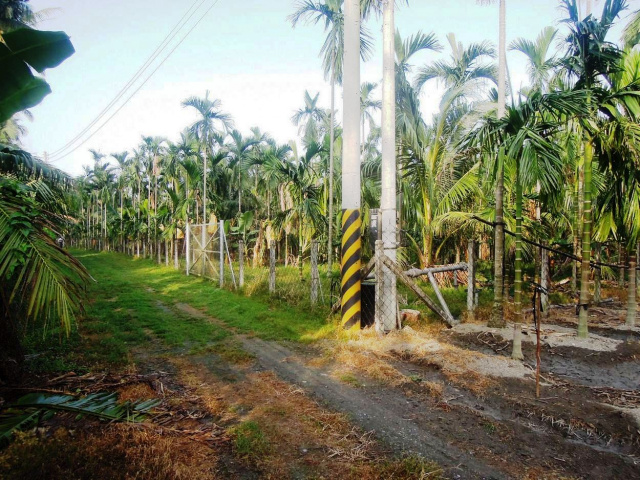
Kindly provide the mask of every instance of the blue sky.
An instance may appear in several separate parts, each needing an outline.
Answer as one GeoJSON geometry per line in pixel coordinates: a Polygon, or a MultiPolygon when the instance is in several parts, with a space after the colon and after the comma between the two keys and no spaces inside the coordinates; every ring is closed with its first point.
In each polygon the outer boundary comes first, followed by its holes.
{"type": "MultiPolygon", "coordinates": [[[[283,143],[296,138],[297,128],[290,121],[293,112],[301,106],[305,89],[320,93],[320,105],[329,107],[329,85],[324,81],[318,54],[324,38],[322,27],[301,25],[293,30],[286,17],[295,10],[296,0],[220,0],[184,42],[128,104],[97,134],[73,153],[54,163],[71,174],[80,174],[83,164],[91,164],[89,147],[107,153],[131,150],[139,143],[142,135],[161,135],[175,140],[181,130],[194,120],[193,114],[179,105],[181,101],[191,95],[203,96],[207,88],[234,118],[237,128],[244,132],[256,125],[283,143]]],[[[39,29],[63,30],[70,35],[77,53],[60,66],[45,75],[54,92],[32,111],[35,121],[25,123],[29,132],[23,142],[27,149],[39,155],[59,149],[93,120],[144,62],[191,4],[193,0],[30,0],[33,10],[56,8],[49,19],[40,22],[39,29]]],[[[410,7],[400,7],[395,22],[404,37],[417,31],[434,32],[443,44],[449,31],[465,44],[486,39],[497,44],[498,5],[478,6],[475,0],[410,0],[410,7]]],[[[546,25],[556,25],[561,14],[556,0],[507,0],[507,40],[522,37],[533,39],[546,25]]],[[[380,21],[374,21],[368,26],[376,39],[375,57],[362,66],[362,81],[380,81],[382,74],[380,21]]],[[[520,54],[509,52],[508,61],[515,88],[526,82],[525,64],[520,54]]],[[[424,90],[422,101],[426,116],[434,112],[441,92],[435,84],[424,90]]],[[[424,53],[415,60],[418,66],[448,55],[446,48],[443,53],[424,53]]],[[[632,9],[640,6],[640,0],[631,0],[632,9]]],[[[617,40],[620,31],[618,27],[611,38],[617,40]]],[[[336,106],[340,110],[341,102],[338,90],[336,106]]],[[[205,0],[207,6],[216,0],[205,0]]]]}

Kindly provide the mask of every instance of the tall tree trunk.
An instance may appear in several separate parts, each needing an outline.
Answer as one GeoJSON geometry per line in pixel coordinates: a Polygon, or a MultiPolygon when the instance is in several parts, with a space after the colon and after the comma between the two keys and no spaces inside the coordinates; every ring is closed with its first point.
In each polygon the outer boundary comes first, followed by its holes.
{"type": "MultiPolygon", "coordinates": [[[[549,252],[545,249],[541,249],[541,278],[540,283],[542,287],[545,291],[549,290],[550,279],[549,270],[549,252]]],[[[549,297],[548,293],[543,292],[541,295],[542,317],[548,317],[550,304],[549,297]]]]}
{"type": "Polygon", "coordinates": [[[521,166],[517,165],[516,174],[516,211],[515,244],[515,269],[514,292],[514,338],[513,343],[512,358],[519,360],[523,359],[521,344],[522,307],[522,283],[523,279],[522,272],[522,212],[523,190],[521,181],[519,177],[520,167],[521,166]]]}
{"type": "Polygon", "coordinates": [[[619,270],[619,275],[618,284],[620,288],[624,288],[625,284],[625,267],[624,248],[622,240],[618,244],[618,264],[620,265],[619,270]]]}
{"type": "Polygon", "coordinates": [[[335,85],[336,81],[335,76],[335,53],[334,53],[332,62],[331,75],[331,90],[330,139],[329,162],[329,207],[328,230],[328,240],[327,251],[328,271],[332,272],[333,248],[333,223],[334,219],[333,210],[334,185],[333,187],[334,171],[334,165],[335,121],[335,85]]]}
{"type": "Polygon", "coordinates": [[[627,303],[626,326],[635,326],[637,309],[637,299],[636,295],[637,291],[636,282],[637,271],[636,273],[637,259],[637,250],[632,246],[628,249],[629,265],[628,297],[627,303]]]}
{"type": "Polygon", "coordinates": [[[584,145],[584,166],[583,213],[582,254],[580,293],[579,318],[578,325],[578,336],[585,339],[588,335],[588,319],[589,297],[590,266],[591,254],[592,218],[592,175],[593,145],[590,138],[584,145]]]}
{"type": "Polygon", "coordinates": [[[240,215],[242,208],[242,186],[241,177],[241,173],[239,170],[238,177],[238,212],[240,215]]]}
{"type": "MultiPolygon", "coordinates": [[[[499,159],[500,163],[498,171],[495,193],[496,205],[496,216],[494,266],[494,301],[489,325],[495,327],[501,327],[505,325],[503,305],[503,296],[504,280],[503,276],[504,248],[504,242],[503,209],[504,171],[502,159],[499,159]]],[[[506,96],[506,0],[499,0],[499,54],[498,77],[498,118],[502,118],[505,114],[506,96]]]]}
{"type": "MultiPolygon", "coordinates": [[[[594,294],[593,299],[594,303],[598,303],[602,301],[601,294],[601,279],[602,275],[601,268],[596,267],[594,273],[594,294]]],[[[600,243],[596,243],[594,246],[595,248],[595,257],[596,261],[601,261],[601,255],[602,247],[600,243]]]]}
{"type": "MultiPolygon", "coordinates": [[[[636,281],[637,291],[637,295],[640,296],[640,276],[636,270],[636,281]]],[[[640,243],[638,243],[636,250],[636,263],[637,265],[639,258],[640,260],[640,243]]]]}
{"type": "MultiPolygon", "coordinates": [[[[579,251],[579,247],[580,229],[579,227],[581,215],[580,217],[579,198],[579,175],[576,171],[574,190],[572,195],[573,203],[573,255],[578,257],[579,251]]],[[[572,261],[572,271],[571,286],[573,293],[578,291],[577,285],[578,271],[578,261],[572,261]]]]}
{"type": "Polygon", "coordinates": [[[179,254],[178,243],[179,245],[178,232],[176,228],[176,231],[173,242],[174,252],[174,268],[179,271],[179,254]]]}
{"type": "MultiPolygon", "coordinates": [[[[495,222],[496,220],[494,247],[495,251],[494,256],[494,298],[491,316],[487,326],[501,328],[505,326],[503,302],[504,284],[503,272],[504,270],[504,246],[503,191],[503,167],[501,166],[498,171],[496,191],[496,211],[495,222]]],[[[503,163],[503,150],[501,147],[499,162],[503,163]]]]}

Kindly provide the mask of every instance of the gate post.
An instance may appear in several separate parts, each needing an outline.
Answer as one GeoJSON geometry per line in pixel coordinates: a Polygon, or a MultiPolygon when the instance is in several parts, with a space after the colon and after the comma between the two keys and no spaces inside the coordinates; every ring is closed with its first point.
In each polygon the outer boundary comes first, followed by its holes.
{"type": "Polygon", "coordinates": [[[468,244],[468,265],[467,269],[468,277],[467,285],[468,283],[467,294],[467,309],[469,317],[473,318],[475,307],[475,260],[474,241],[469,239],[468,244]]]}
{"type": "Polygon", "coordinates": [[[238,253],[239,265],[239,286],[241,289],[244,285],[244,242],[241,238],[238,243],[238,249],[239,249],[238,253]]]}
{"type": "Polygon", "coordinates": [[[218,231],[219,229],[219,284],[220,288],[224,288],[224,264],[225,266],[224,257],[224,244],[225,240],[224,231],[224,221],[220,219],[218,231]]]}
{"type": "Polygon", "coordinates": [[[275,240],[271,240],[269,248],[270,252],[270,263],[269,286],[269,293],[271,294],[275,293],[276,279],[276,257],[275,240]]]}
{"type": "Polygon", "coordinates": [[[186,225],[185,233],[185,238],[186,246],[185,244],[186,253],[185,258],[186,256],[186,275],[189,276],[190,268],[191,253],[190,248],[190,234],[191,236],[190,230],[189,223],[187,220],[186,225]]]}
{"type": "Polygon", "coordinates": [[[318,256],[318,242],[314,239],[311,244],[311,285],[310,299],[312,305],[316,305],[318,297],[319,278],[317,258],[318,256]]]}

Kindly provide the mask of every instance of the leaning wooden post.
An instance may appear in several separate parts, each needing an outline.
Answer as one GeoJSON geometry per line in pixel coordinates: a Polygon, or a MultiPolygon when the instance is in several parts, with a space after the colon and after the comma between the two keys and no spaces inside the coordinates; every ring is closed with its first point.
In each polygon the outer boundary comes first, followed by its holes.
{"type": "Polygon", "coordinates": [[[244,242],[243,240],[239,240],[238,245],[239,273],[239,286],[241,289],[244,285],[244,242]]]}
{"type": "Polygon", "coordinates": [[[274,295],[276,284],[276,248],[275,241],[272,240],[269,245],[270,261],[269,286],[269,293],[274,295]]]}
{"type": "Polygon", "coordinates": [[[185,257],[186,261],[186,274],[188,277],[190,270],[190,262],[191,258],[190,243],[190,229],[188,221],[186,222],[185,235],[185,240],[186,244],[185,247],[186,253],[185,257]]]}
{"type": "Polygon", "coordinates": [[[547,317],[549,314],[549,308],[550,304],[548,292],[549,286],[549,251],[545,248],[541,248],[541,287],[545,290],[541,294],[541,309],[542,307],[541,317],[547,317]]]}
{"type": "Polygon", "coordinates": [[[225,263],[224,258],[224,244],[225,240],[224,231],[224,221],[220,219],[218,231],[219,229],[219,284],[220,288],[224,288],[224,267],[225,263]]]}
{"type": "Polygon", "coordinates": [[[475,247],[473,240],[468,240],[468,256],[467,265],[468,282],[467,291],[467,310],[469,319],[473,319],[474,315],[475,307],[475,247]]]}
{"type": "Polygon", "coordinates": [[[318,297],[319,284],[318,259],[318,243],[316,240],[312,240],[311,247],[311,289],[310,296],[311,304],[314,305],[317,303],[318,297]]]}

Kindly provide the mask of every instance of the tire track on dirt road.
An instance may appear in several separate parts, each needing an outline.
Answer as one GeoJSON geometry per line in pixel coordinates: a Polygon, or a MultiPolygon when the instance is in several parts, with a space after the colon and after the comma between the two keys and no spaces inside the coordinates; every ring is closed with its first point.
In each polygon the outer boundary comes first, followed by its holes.
{"type": "MultiPolygon", "coordinates": [[[[377,438],[398,453],[416,453],[445,467],[452,478],[465,479],[503,479],[509,477],[495,468],[454,446],[413,420],[416,414],[415,404],[399,393],[381,387],[375,397],[334,379],[320,369],[310,367],[304,364],[296,353],[279,343],[242,335],[236,333],[236,337],[241,343],[244,349],[255,356],[258,363],[264,369],[274,371],[284,380],[299,386],[313,397],[335,410],[348,414],[356,424],[366,431],[373,430],[377,438]]],[[[223,328],[230,329],[224,323],[187,304],[179,303],[174,306],[183,313],[218,324],[223,328]]]]}

